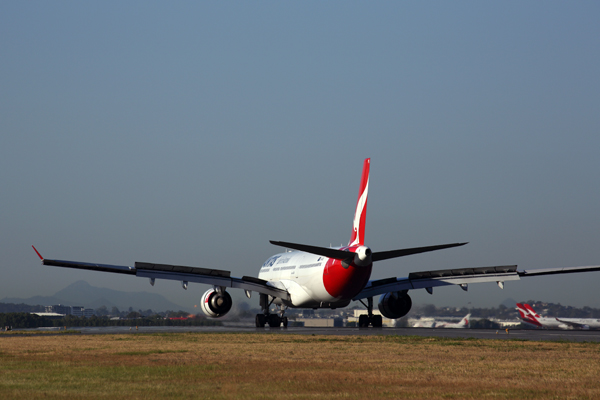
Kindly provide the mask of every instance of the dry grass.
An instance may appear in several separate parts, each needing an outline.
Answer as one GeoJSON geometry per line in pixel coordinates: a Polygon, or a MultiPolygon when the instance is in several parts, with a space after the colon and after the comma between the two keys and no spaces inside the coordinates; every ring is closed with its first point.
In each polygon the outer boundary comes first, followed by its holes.
{"type": "Polygon", "coordinates": [[[6,335],[7,336],[21,335],[25,336],[44,335],[70,334],[78,333],[82,332],[81,331],[70,329],[66,330],[62,329],[58,330],[20,330],[0,331],[0,336],[6,335]]]}
{"type": "Polygon", "coordinates": [[[245,398],[266,399],[292,398],[297,399],[368,399],[391,398],[428,399],[600,399],[600,344],[479,340],[463,340],[415,337],[365,336],[309,336],[297,335],[184,333],[153,335],[97,335],[14,337],[0,337],[0,392],[4,398],[192,398],[215,399],[245,398]]]}

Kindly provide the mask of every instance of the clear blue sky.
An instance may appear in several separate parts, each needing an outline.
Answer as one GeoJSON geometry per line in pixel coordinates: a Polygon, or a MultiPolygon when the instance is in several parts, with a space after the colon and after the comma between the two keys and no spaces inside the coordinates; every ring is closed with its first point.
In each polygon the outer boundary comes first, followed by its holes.
{"type": "MultiPolygon", "coordinates": [[[[599,2],[175,2],[125,2],[1,2],[0,13],[0,298],[51,294],[77,280],[118,290],[152,291],[186,307],[197,303],[207,286],[193,285],[185,292],[177,282],[158,282],[152,289],[146,279],[41,266],[30,245],[34,243],[45,257],[125,265],[146,261],[227,269],[236,276],[256,275],[260,265],[279,249],[267,243],[271,239],[327,246],[348,242],[363,158],[372,157],[366,243],[376,251],[462,241],[471,242],[465,247],[377,263],[372,278],[403,276],[418,270],[517,264],[523,269],[600,264],[600,23],[599,2]]],[[[600,307],[600,273],[510,281],[503,291],[493,284],[471,285],[467,294],[456,287],[411,293],[416,304],[495,306],[508,297],[600,307]]]]}

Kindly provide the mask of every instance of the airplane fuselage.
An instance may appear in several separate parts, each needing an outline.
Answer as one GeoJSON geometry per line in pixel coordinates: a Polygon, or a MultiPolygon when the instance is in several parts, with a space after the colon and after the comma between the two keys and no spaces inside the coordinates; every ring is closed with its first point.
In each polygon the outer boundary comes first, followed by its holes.
{"type": "Polygon", "coordinates": [[[573,328],[569,326],[556,320],[556,318],[541,317],[537,317],[536,320],[543,326],[541,327],[552,329],[571,329],[573,328]]]}
{"type": "MultiPolygon", "coordinates": [[[[369,280],[373,265],[361,266],[350,265],[346,268],[342,265],[342,261],[301,251],[291,251],[277,254],[266,260],[259,271],[258,278],[270,282],[275,286],[287,290],[290,294],[290,300],[275,299],[275,304],[283,304],[289,307],[306,308],[333,308],[344,307],[350,303],[351,299],[363,289],[369,280]]],[[[353,247],[343,247],[339,249],[353,251],[353,247]]]]}
{"type": "Polygon", "coordinates": [[[600,329],[600,319],[586,318],[557,318],[555,319],[559,322],[567,325],[574,328],[585,329],[600,329]]]}

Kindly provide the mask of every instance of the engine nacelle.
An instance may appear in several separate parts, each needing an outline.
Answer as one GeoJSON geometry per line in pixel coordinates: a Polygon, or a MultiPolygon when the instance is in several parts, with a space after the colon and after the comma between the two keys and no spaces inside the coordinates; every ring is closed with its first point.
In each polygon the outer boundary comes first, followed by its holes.
{"type": "Polygon", "coordinates": [[[378,307],[382,315],[387,318],[391,319],[395,319],[400,318],[406,315],[410,310],[412,306],[412,301],[409,295],[405,293],[397,292],[390,292],[380,296],[378,307]]]}
{"type": "Polygon", "coordinates": [[[214,289],[209,289],[202,297],[201,304],[201,308],[204,313],[208,316],[214,318],[221,317],[225,315],[231,310],[233,302],[231,297],[229,293],[224,290],[218,291],[214,289]]]}

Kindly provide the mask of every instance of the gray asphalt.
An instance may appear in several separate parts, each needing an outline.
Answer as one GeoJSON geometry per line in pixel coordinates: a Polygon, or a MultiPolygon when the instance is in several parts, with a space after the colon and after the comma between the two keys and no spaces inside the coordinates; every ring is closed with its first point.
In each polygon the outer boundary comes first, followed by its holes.
{"type": "Polygon", "coordinates": [[[561,341],[584,342],[600,342],[600,330],[593,331],[571,330],[529,330],[515,329],[508,332],[504,330],[469,329],[443,329],[421,328],[341,328],[329,327],[317,328],[311,327],[267,328],[257,328],[246,325],[228,325],[219,327],[140,327],[136,328],[122,327],[96,327],[70,328],[79,331],[83,334],[125,334],[148,333],[176,333],[193,332],[216,333],[252,333],[277,334],[326,335],[340,335],[344,336],[351,335],[361,336],[372,335],[389,335],[458,338],[499,339],[504,340],[515,339],[535,341],[561,341]]]}

